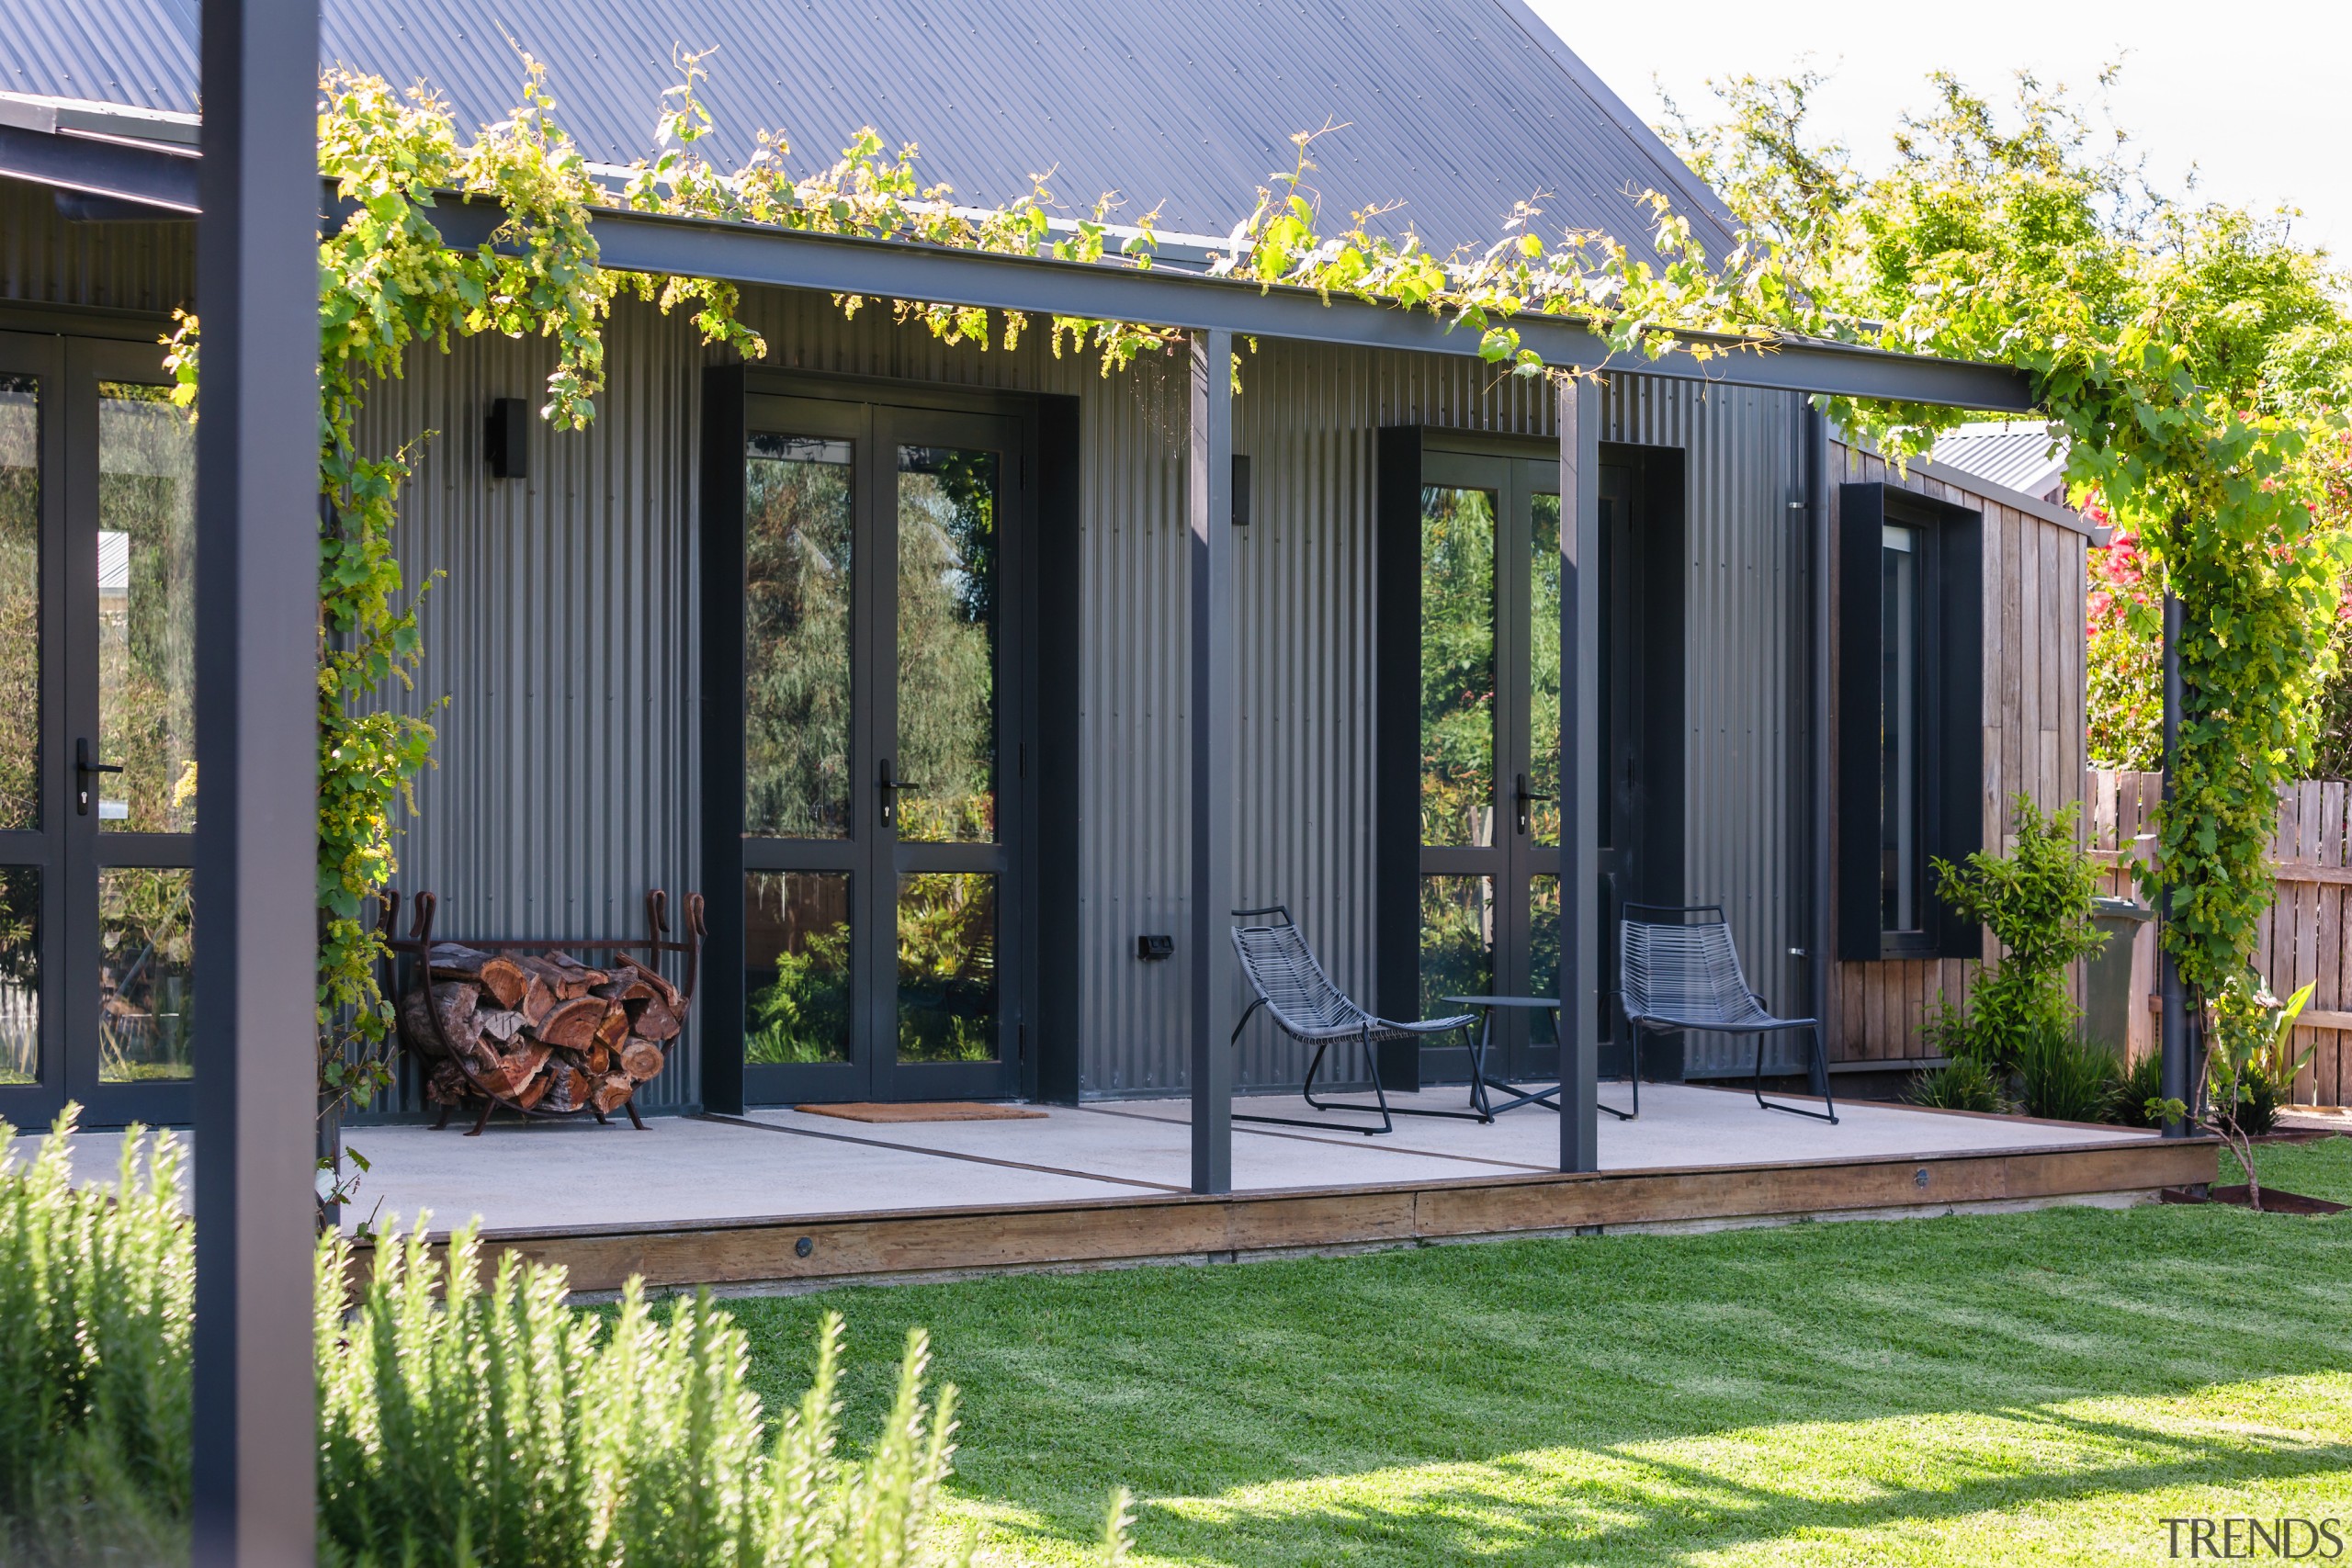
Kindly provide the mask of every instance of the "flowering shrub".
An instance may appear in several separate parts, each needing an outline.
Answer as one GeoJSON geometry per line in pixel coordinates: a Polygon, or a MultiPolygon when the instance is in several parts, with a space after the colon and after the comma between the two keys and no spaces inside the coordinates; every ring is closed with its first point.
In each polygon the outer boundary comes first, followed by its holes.
{"type": "MultiPolygon", "coordinates": [[[[2126,527],[2117,527],[2108,547],[2086,551],[2086,740],[2094,764],[2135,771],[2154,771],[2162,766],[2161,566],[2144,556],[2136,535],[2126,527]]],[[[2089,513],[2102,525],[2109,520],[2095,501],[2089,513]]]]}

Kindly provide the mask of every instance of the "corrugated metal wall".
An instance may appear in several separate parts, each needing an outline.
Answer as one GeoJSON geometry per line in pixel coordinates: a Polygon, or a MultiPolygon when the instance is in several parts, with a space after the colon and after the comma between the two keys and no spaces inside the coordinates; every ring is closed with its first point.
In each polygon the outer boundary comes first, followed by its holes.
{"type": "Polygon", "coordinates": [[[0,299],[28,303],[166,313],[193,296],[193,224],[188,222],[69,223],[59,216],[51,190],[0,178],[0,299]]]}
{"type": "MultiPolygon", "coordinates": [[[[1804,963],[1789,950],[1806,945],[1807,861],[1803,801],[1808,703],[1803,592],[1809,554],[1805,513],[1789,504],[1803,498],[1796,400],[1785,394],[1655,378],[1612,377],[1604,401],[1603,439],[1684,449],[1689,575],[1686,606],[1685,898],[1724,904],[1752,986],[1784,1011],[1801,1012],[1806,1004],[1804,963]]],[[[1753,1041],[1694,1035],[1686,1040],[1686,1070],[1695,1073],[1753,1066],[1753,1041]]],[[[1768,1061],[1792,1060],[1796,1037],[1780,1036],[1768,1061]]]]}
{"type": "MultiPolygon", "coordinates": [[[[438,731],[434,765],[416,783],[417,815],[397,843],[400,889],[438,894],[437,931],[484,936],[642,935],[644,891],[662,886],[676,900],[699,886],[698,757],[693,714],[697,626],[692,519],[696,478],[695,425],[701,356],[688,330],[640,306],[616,310],[606,337],[611,382],[588,431],[560,434],[533,423],[528,479],[490,479],[481,450],[487,400],[503,395],[541,401],[553,350],[537,340],[487,339],[411,354],[405,374],[370,397],[362,438],[379,452],[431,431],[415,447],[395,543],[411,588],[432,582],[420,612],[424,660],[400,707],[429,714],[438,731]]],[[[698,1101],[697,1054],[684,1050],[641,1095],[650,1109],[698,1101]]]]}

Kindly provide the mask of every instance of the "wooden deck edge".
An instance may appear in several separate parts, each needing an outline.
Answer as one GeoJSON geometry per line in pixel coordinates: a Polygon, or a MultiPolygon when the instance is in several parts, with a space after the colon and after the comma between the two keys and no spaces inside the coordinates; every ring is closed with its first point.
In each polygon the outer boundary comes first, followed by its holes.
{"type": "MultiPolygon", "coordinates": [[[[1228,1196],[1157,1195],[982,1209],[910,1211],[680,1224],[484,1233],[484,1269],[507,1253],[566,1267],[576,1292],[612,1292],[635,1275],[655,1289],[746,1286],[793,1288],[832,1282],[1384,1247],[1535,1234],[1778,1220],[2040,1201],[2211,1182],[2216,1176],[2219,1145],[2211,1140],[2143,1140],[2070,1147],[1745,1167],[1516,1177],[1228,1196]]],[[[355,1282],[373,1266],[365,1243],[354,1249],[355,1282]]]]}

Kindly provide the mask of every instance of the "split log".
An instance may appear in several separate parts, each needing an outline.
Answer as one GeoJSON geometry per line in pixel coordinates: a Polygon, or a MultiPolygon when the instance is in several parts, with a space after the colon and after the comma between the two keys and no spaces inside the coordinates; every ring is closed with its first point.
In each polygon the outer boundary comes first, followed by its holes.
{"type": "Polygon", "coordinates": [[[548,1044],[576,1050],[583,1048],[594,1039],[609,1005],[604,998],[582,996],[561,1002],[548,1012],[535,1031],[539,1040],[548,1044]]]}
{"type": "Polygon", "coordinates": [[[436,980],[452,979],[474,980],[479,978],[485,965],[492,961],[493,954],[453,942],[436,942],[428,949],[427,959],[436,980]]]}
{"type": "Polygon", "coordinates": [[[630,1032],[630,1019],[624,1004],[618,1001],[600,998],[607,1010],[593,1035],[597,1043],[607,1047],[616,1047],[630,1032]]]}
{"type": "Polygon", "coordinates": [[[659,998],[647,1002],[632,1024],[633,1032],[649,1041],[658,1043],[665,1043],[680,1033],[682,1025],[676,1013],[659,998]]]}
{"type": "Polygon", "coordinates": [[[543,1071],[527,1082],[514,1096],[514,1103],[523,1110],[528,1111],[538,1105],[548,1092],[552,1081],[552,1075],[543,1071]]]}
{"type": "Polygon", "coordinates": [[[635,1091],[636,1083],[625,1074],[612,1074],[598,1080],[593,1092],[592,1103],[599,1112],[609,1113],[628,1102],[635,1091]]]}
{"type": "Polygon", "coordinates": [[[617,954],[617,962],[653,988],[661,999],[673,1014],[683,1014],[685,1010],[684,997],[658,970],[628,953],[617,954]]]}
{"type": "Polygon", "coordinates": [[[639,1038],[632,1037],[625,1043],[620,1051],[618,1060],[621,1068],[632,1081],[641,1083],[657,1077],[665,1064],[664,1055],[659,1045],[639,1038]]]}
{"type": "Polygon", "coordinates": [[[527,1021],[522,1012],[510,1010],[478,1011],[477,1015],[483,1035],[499,1043],[502,1048],[511,1043],[526,1024],[527,1021]]]}
{"type": "Polygon", "coordinates": [[[552,1066],[545,1077],[548,1084],[544,1098],[538,1102],[541,1108],[552,1111],[567,1111],[586,1109],[591,1101],[594,1083],[585,1072],[574,1066],[552,1066]]]}
{"type": "Polygon", "coordinates": [[[513,1006],[514,1010],[521,1013],[529,1026],[535,1029],[550,1010],[557,1005],[557,998],[552,988],[537,974],[525,971],[526,985],[523,994],[513,1006]]]}
{"type": "Polygon", "coordinates": [[[498,1003],[502,1010],[516,1010],[533,981],[532,975],[510,955],[494,954],[481,965],[479,979],[482,987],[498,1003]]]}
{"type": "Polygon", "coordinates": [[[494,1095],[506,1098],[514,1098],[541,1072],[550,1054],[549,1049],[543,1045],[527,1045],[521,1050],[501,1059],[497,1067],[491,1072],[477,1074],[477,1081],[483,1089],[494,1095]]]}
{"type": "Polygon", "coordinates": [[[582,1055],[583,1068],[593,1077],[601,1077],[610,1071],[613,1064],[611,1049],[600,1041],[590,1045],[582,1055]]]}
{"type": "Polygon", "coordinates": [[[537,976],[552,1002],[569,998],[565,987],[568,983],[566,970],[542,956],[518,953],[514,955],[514,962],[528,974],[537,976]]]}
{"type": "Polygon", "coordinates": [[[444,1058],[428,1074],[424,1087],[424,1094],[428,1102],[442,1105],[457,1105],[464,1099],[468,1085],[453,1062],[444,1058]]]}
{"type": "Polygon", "coordinates": [[[477,987],[464,982],[453,981],[434,985],[429,1010],[422,987],[413,988],[403,1003],[403,1021],[413,1041],[426,1055],[440,1055],[445,1046],[469,1059],[494,1059],[494,1052],[486,1052],[482,1043],[482,1026],[476,1010],[480,993],[477,987]],[[440,1027],[436,1033],[435,1023],[436,1017],[440,1027]]]}
{"type": "Polygon", "coordinates": [[[544,956],[544,962],[558,972],[560,978],[559,996],[567,1000],[583,995],[595,987],[609,983],[611,976],[607,971],[592,967],[560,950],[549,950],[544,956]]]}

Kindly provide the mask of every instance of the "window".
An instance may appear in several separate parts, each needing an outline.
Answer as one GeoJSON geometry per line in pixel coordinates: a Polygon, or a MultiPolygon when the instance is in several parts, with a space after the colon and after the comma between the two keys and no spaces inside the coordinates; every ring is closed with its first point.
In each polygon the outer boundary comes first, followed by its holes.
{"type": "Polygon", "coordinates": [[[1979,846],[1982,815],[1982,592],[1980,514],[1881,484],[1841,486],[1838,543],[1837,823],[1838,958],[1849,961],[1977,956],[1982,939],[1978,929],[1952,919],[1935,896],[1932,860],[1957,860],[1979,846]]]}
{"type": "Polygon", "coordinates": [[[1925,878],[1920,814],[1924,793],[1920,771],[1920,682],[1924,668],[1919,597],[1920,530],[1887,525],[1882,530],[1879,612],[1881,622],[1879,720],[1880,928],[1885,933],[1917,933],[1924,928],[1921,892],[1925,878]]]}

